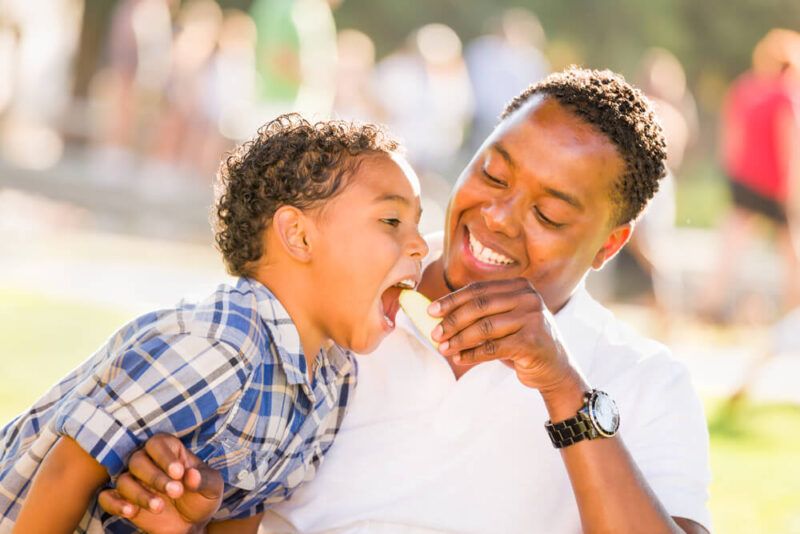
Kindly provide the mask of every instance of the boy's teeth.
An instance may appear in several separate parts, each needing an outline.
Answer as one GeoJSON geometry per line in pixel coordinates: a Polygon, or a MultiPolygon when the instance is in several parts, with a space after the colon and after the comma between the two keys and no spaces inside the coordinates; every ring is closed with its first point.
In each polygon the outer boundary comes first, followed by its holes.
{"type": "Polygon", "coordinates": [[[411,279],[404,279],[396,284],[396,286],[407,289],[414,289],[416,285],[415,281],[411,279]]]}
{"type": "Polygon", "coordinates": [[[477,259],[482,262],[495,265],[509,265],[515,262],[511,259],[481,244],[474,236],[471,232],[469,235],[469,242],[470,250],[477,259]]]}

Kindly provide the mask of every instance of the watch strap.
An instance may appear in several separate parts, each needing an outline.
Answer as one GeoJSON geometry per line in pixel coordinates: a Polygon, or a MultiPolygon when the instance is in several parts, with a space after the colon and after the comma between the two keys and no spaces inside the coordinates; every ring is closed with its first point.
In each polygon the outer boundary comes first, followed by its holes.
{"type": "Polygon", "coordinates": [[[544,425],[555,448],[563,448],[572,445],[585,439],[594,439],[600,436],[586,413],[580,412],[575,416],[557,423],[548,422],[544,425]]]}

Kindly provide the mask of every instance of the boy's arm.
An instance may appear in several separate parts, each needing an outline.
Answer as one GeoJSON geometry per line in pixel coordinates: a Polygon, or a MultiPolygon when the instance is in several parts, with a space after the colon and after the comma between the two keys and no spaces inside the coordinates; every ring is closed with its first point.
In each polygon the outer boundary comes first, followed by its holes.
{"type": "Polygon", "coordinates": [[[61,437],[48,452],[35,476],[16,523],[13,532],[18,533],[44,532],[69,534],[75,530],[97,489],[109,479],[106,469],[69,437],[61,437]]]}
{"type": "Polygon", "coordinates": [[[210,524],[205,531],[206,534],[238,534],[242,533],[251,534],[257,534],[263,514],[263,512],[256,515],[243,519],[237,519],[224,521],[210,524]]]}

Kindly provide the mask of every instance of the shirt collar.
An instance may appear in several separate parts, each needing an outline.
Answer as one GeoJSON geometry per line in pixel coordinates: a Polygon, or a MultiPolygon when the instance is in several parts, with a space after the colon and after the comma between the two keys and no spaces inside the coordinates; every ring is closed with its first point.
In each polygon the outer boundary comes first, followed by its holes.
{"type": "Polygon", "coordinates": [[[585,374],[589,374],[597,356],[598,344],[611,314],[597,302],[589,293],[585,286],[585,277],[575,289],[569,300],[554,317],[563,342],[585,374]]]}
{"type": "Polygon", "coordinates": [[[242,278],[238,285],[248,285],[256,299],[257,311],[263,323],[270,332],[273,344],[276,350],[289,384],[295,385],[307,382],[307,367],[299,334],[292,320],[287,311],[277,298],[266,286],[251,278],[242,278]]]}
{"type": "MultiPolygon", "coordinates": [[[[249,278],[242,278],[238,284],[248,284],[256,298],[258,315],[271,333],[273,343],[278,354],[289,384],[296,385],[308,382],[308,372],[307,365],[298,331],[288,312],[270,289],[256,280],[249,278]]],[[[350,370],[350,352],[333,344],[318,355],[319,365],[323,365],[327,361],[339,377],[350,370]]]]}

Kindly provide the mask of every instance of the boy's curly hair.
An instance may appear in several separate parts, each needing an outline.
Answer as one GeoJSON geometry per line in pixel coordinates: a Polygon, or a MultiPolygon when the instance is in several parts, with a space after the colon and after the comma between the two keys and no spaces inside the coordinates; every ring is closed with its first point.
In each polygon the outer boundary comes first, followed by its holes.
{"type": "Polygon", "coordinates": [[[611,196],[617,207],[617,224],[632,221],[639,215],[658,189],[659,181],[665,174],[666,146],[662,129],[657,121],[651,105],[643,93],[626,82],[623,77],[608,70],[601,71],[571,67],[564,71],[552,74],[540,82],[530,86],[508,104],[502,115],[503,119],[518,109],[534,95],[540,94],[551,97],[607,136],[616,147],[626,166],[626,170],[616,184],[611,196]]]}
{"type": "Polygon", "coordinates": [[[346,178],[356,170],[360,160],[357,156],[372,154],[389,154],[398,150],[399,144],[379,126],[338,121],[325,121],[312,124],[297,113],[282,115],[261,127],[255,137],[236,148],[222,161],[217,176],[216,188],[218,197],[213,212],[215,240],[230,275],[251,276],[254,264],[263,254],[263,232],[280,206],[289,205],[302,209],[312,208],[333,197],[343,189],[346,178]]]}

